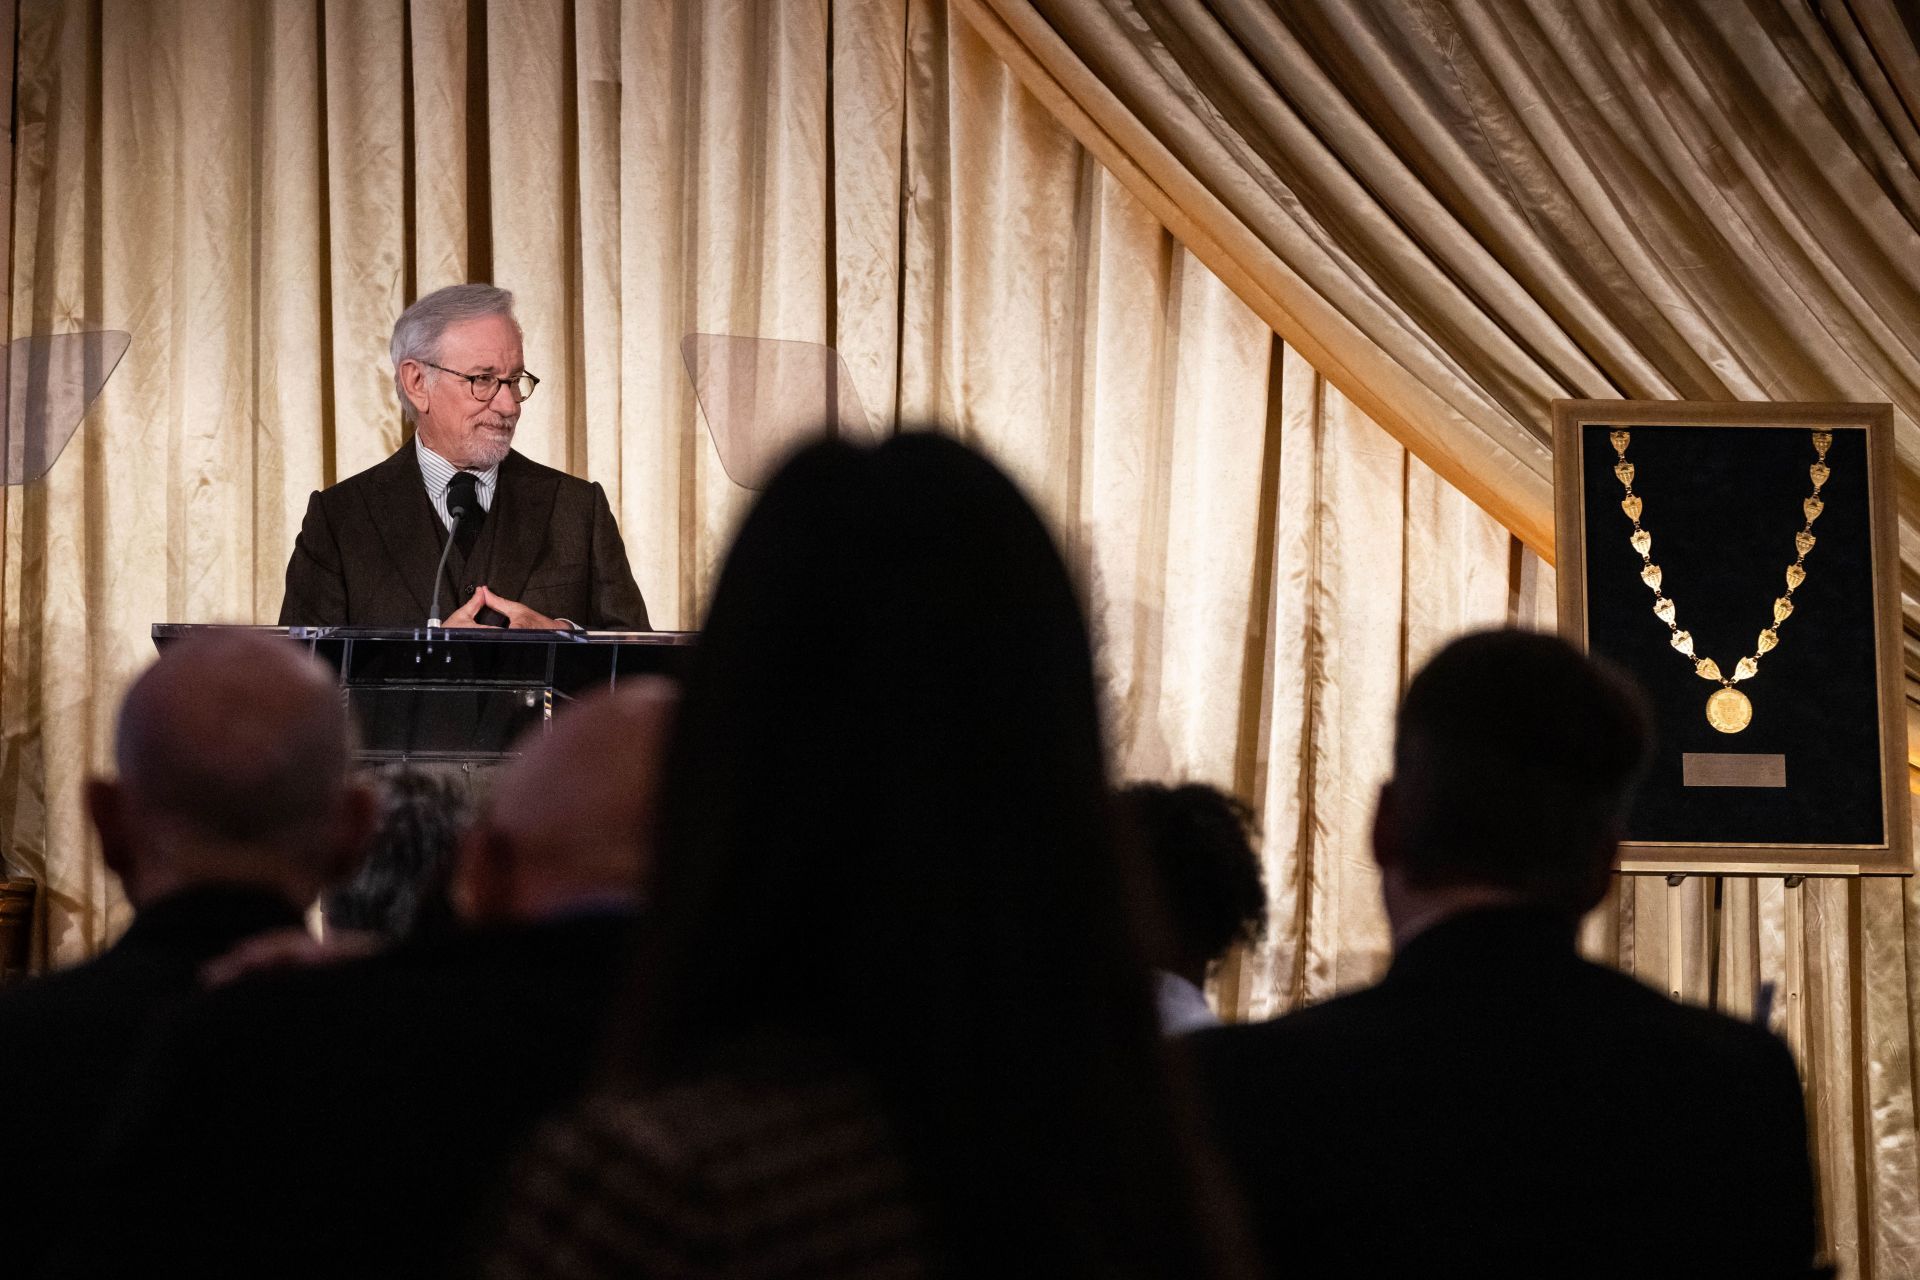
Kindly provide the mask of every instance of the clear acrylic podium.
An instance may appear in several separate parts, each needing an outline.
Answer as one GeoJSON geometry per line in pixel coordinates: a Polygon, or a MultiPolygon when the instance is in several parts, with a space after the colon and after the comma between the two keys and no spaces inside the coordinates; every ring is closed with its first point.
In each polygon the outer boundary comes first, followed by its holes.
{"type": "MultiPolygon", "coordinates": [[[[571,632],[492,629],[403,629],[348,627],[249,627],[241,629],[286,639],[309,650],[339,673],[343,697],[360,733],[359,759],[367,763],[417,762],[487,764],[505,759],[526,730],[547,725],[567,701],[630,677],[652,674],[677,675],[697,638],[695,632],[571,632]]],[[[233,628],[160,622],[151,628],[156,648],[198,632],[233,628]]]]}

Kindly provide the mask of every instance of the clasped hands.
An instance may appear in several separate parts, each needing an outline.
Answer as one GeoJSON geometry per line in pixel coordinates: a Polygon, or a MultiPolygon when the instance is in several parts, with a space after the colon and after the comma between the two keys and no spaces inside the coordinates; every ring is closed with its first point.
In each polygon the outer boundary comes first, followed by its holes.
{"type": "Polygon", "coordinates": [[[548,617],[520,603],[491,592],[485,585],[481,585],[464,605],[444,621],[443,627],[450,629],[480,627],[486,625],[478,621],[477,615],[482,608],[492,608],[507,617],[507,627],[515,629],[569,630],[571,625],[548,617]]]}

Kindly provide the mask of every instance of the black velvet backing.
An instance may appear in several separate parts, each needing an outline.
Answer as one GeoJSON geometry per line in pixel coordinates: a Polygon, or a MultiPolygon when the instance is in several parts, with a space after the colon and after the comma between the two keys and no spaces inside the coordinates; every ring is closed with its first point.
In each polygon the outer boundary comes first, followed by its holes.
{"type": "MultiPolygon", "coordinates": [[[[1826,502],[1791,618],[1777,627],[1781,644],[1760,660],[1759,675],[1736,686],[1753,701],[1753,721],[1743,733],[1724,735],[1707,724],[1704,704],[1720,686],[1694,675],[1690,661],[1671,648],[1668,628],[1653,612],[1654,593],[1640,580],[1641,561],[1632,546],[1607,425],[1587,425],[1582,432],[1588,642],[1592,651],[1616,662],[1641,679],[1656,706],[1657,740],[1654,764],[1630,819],[1627,840],[1708,844],[1877,845],[1884,842],[1873,581],[1864,430],[1837,428],[1827,460],[1832,472],[1820,495],[1826,502]],[[1689,752],[1784,754],[1785,788],[1689,788],[1682,785],[1682,754],[1689,752]]],[[[1641,519],[1681,628],[1692,632],[1697,656],[1713,658],[1728,677],[1771,620],[1773,599],[1784,594],[1815,455],[1808,429],[1634,426],[1626,458],[1636,466],[1634,490],[1645,501],[1641,519]]]]}

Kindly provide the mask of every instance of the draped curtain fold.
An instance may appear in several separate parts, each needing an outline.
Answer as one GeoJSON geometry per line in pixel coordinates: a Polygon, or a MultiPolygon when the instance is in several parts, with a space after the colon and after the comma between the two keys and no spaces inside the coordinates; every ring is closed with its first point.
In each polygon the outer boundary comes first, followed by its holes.
{"type": "MultiPolygon", "coordinates": [[[[114,707],[150,653],[151,621],[270,621],[307,493],[379,460],[403,439],[384,345],[405,302],[445,282],[490,278],[515,290],[540,391],[523,415],[519,448],[606,485],[658,626],[693,627],[746,494],[720,468],[678,352],[689,331],[834,344],[870,413],[889,428],[935,422],[996,454],[1048,515],[1085,590],[1118,774],[1230,785],[1261,813],[1273,914],[1265,941],[1221,976],[1216,995],[1234,1012],[1263,1017],[1376,978],[1388,955],[1366,831],[1406,676],[1445,639],[1477,625],[1552,625],[1553,571],[1533,553],[1550,535],[1541,406],[1554,394],[1853,393],[1834,354],[1854,331],[1792,357],[1696,344],[1747,266],[1714,261],[1710,242],[1616,245],[1649,211],[1615,208],[1604,183],[1543,144],[1531,167],[1452,179],[1464,188],[1540,192],[1539,204],[1467,216],[1411,149],[1504,157],[1503,79],[1458,80],[1508,9],[1329,5],[1312,20],[1248,5],[1076,8],[1089,33],[1075,73],[1034,74],[1068,45],[1038,8],[970,0],[622,4],[616,0],[22,1],[14,99],[12,336],[117,326],[135,344],[50,477],[0,497],[0,854],[46,886],[45,959],[71,962],[104,945],[127,914],[87,837],[78,796],[87,771],[108,767],[114,707]],[[1367,149],[1367,166],[1324,138],[1308,185],[1260,129],[1282,52],[1288,88],[1379,77],[1370,100],[1290,107],[1292,140],[1332,129],[1367,149]],[[1160,138],[1149,104],[1179,74],[1178,129],[1137,155],[1112,140],[1160,138]],[[1430,82],[1451,86],[1455,113],[1402,118],[1430,82]],[[1615,246],[1620,261],[1591,272],[1561,238],[1615,246]],[[1417,44],[1421,24],[1470,20],[1457,46],[1417,44]],[[1141,177],[1204,141],[1207,166],[1141,177]],[[1623,283],[1651,271],[1670,291],[1636,302],[1623,283]],[[1532,237],[1527,266],[1501,256],[1523,231],[1532,237]]],[[[1832,1246],[1860,1275],[1920,1275],[1910,1010],[1920,995],[1920,913],[1896,885],[1625,881],[1585,928],[1588,948],[1682,997],[1749,1013],[1764,981],[1806,1067],[1832,1246]]],[[[1851,189],[1859,220],[1920,147],[1889,123],[1885,138],[1815,156],[1836,175],[1877,175],[1851,189]]],[[[1881,121],[1916,88],[1903,63],[1822,109],[1881,121]]],[[[1523,61],[1575,19],[1529,28],[1523,61]]],[[[1638,44],[1609,75],[1639,85],[1638,44]]],[[[1890,293],[1917,259],[1888,251],[1890,293]]],[[[1663,29],[1648,5],[1630,11],[1648,41],[1663,29]]],[[[1827,61],[1786,59],[1816,89],[1827,61]]],[[[1884,48],[1887,12],[1856,24],[1884,48]]],[[[1682,21],[1686,40],[1732,24],[1682,21]]],[[[1811,303],[1772,321],[1796,331],[1811,303]]]]}

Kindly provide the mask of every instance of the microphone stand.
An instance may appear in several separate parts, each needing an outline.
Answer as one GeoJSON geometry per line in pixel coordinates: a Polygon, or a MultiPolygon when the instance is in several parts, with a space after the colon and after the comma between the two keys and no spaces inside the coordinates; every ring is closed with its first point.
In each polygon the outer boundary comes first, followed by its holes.
{"type": "Polygon", "coordinates": [[[430,643],[432,629],[441,626],[438,605],[445,567],[461,521],[467,513],[463,505],[457,509],[451,510],[452,522],[435,573],[431,605],[431,615],[427,622],[428,638],[430,643]]]}

